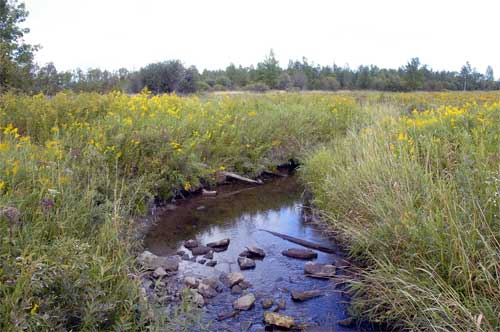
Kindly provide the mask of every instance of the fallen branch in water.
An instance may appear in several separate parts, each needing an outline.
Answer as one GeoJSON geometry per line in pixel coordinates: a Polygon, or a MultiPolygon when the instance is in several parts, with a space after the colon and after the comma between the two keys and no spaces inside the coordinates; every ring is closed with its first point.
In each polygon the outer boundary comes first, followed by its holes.
{"type": "Polygon", "coordinates": [[[259,229],[260,231],[264,231],[281,238],[288,241],[301,245],[305,247],[313,249],[327,253],[329,253],[333,254],[337,252],[335,249],[327,247],[308,241],[304,240],[284,234],[283,234],[269,230],[259,229]]]}
{"type": "Polygon", "coordinates": [[[222,198],[225,198],[239,194],[243,192],[255,189],[257,187],[250,187],[246,188],[238,190],[231,192],[220,194],[216,197],[220,199],[222,198]]]}

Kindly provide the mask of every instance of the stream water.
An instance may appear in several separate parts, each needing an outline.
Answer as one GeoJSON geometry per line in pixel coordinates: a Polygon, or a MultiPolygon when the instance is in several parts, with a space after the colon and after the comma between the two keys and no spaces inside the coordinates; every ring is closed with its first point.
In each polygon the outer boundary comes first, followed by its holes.
{"type": "MultiPolygon", "coordinates": [[[[214,197],[197,196],[191,199],[179,201],[175,206],[159,216],[158,221],[145,238],[145,247],[156,255],[174,255],[179,250],[190,252],[183,247],[183,240],[196,239],[202,244],[227,238],[231,240],[228,250],[213,254],[217,264],[214,268],[191,261],[182,261],[179,268],[179,276],[213,277],[223,273],[240,271],[237,261],[239,254],[248,246],[256,246],[265,250],[266,256],[263,260],[257,260],[255,269],[241,271],[253,287],[245,291],[254,293],[257,300],[252,310],[240,312],[236,317],[217,322],[217,315],[222,312],[232,311],[232,302],[240,296],[234,295],[227,289],[214,298],[208,300],[204,308],[203,321],[213,321],[209,331],[264,331],[263,315],[264,311],[260,302],[263,298],[272,298],[276,304],[279,300],[284,300],[287,308],[278,312],[294,317],[298,324],[305,324],[310,327],[304,331],[352,331],[361,329],[341,326],[337,322],[348,317],[346,304],[348,300],[330,280],[309,278],[304,275],[304,261],[283,256],[282,251],[291,248],[301,248],[300,246],[277,237],[261,230],[263,229],[275,231],[330,247],[335,246],[315,226],[304,221],[301,206],[301,189],[293,177],[287,177],[259,186],[226,185],[218,188],[218,195],[214,197]],[[323,296],[303,302],[294,302],[289,293],[293,290],[320,290],[324,292],[323,296]]],[[[318,252],[317,262],[330,264],[343,260],[339,255],[318,252]]]]}

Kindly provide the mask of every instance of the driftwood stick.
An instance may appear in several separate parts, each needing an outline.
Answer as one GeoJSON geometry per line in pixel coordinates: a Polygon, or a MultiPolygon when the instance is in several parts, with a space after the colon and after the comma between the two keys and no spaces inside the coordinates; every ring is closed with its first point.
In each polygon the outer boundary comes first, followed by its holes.
{"type": "Polygon", "coordinates": [[[231,178],[240,181],[253,184],[263,184],[263,182],[259,180],[255,180],[245,177],[239,175],[235,173],[229,172],[221,172],[219,173],[227,178],[231,178]]]}
{"type": "Polygon", "coordinates": [[[304,240],[284,234],[268,230],[260,229],[258,230],[263,231],[264,231],[283,239],[300,245],[309,248],[317,250],[323,252],[333,254],[337,252],[335,249],[327,247],[308,241],[304,240]]]}

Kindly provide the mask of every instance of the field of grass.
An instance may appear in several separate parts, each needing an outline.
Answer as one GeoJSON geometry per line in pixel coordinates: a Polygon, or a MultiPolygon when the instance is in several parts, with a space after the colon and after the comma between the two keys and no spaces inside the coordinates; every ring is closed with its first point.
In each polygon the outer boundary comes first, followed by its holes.
{"type": "Polygon", "coordinates": [[[415,94],[367,96],[364,108],[370,116],[370,125],[354,127],[345,137],[308,155],[301,173],[303,179],[315,196],[314,202],[350,250],[352,257],[360,261],[366,268],[351,284],[354,300],[353,313],[375,321],[387,322],[394,327],[417,331],[499,331],[500,324],[500,93],[422,93],[415,94]]]}
{"type": "Polygon", "coordinates": [[[500,269],[499,172],[500,93],[421,93],[417,94],[347,93],[289,93],[254,95],[212,95],[203,97],[153,96],[146,92],[131,97],[117,92],[104,95],[61,93],[53,97],[3,94],[0,99],[0,330],[151,330],[148,306],[141,298],[134,255],[140,244],[136,240],[135,218],[146,214],[152,199],[166,199],[197,190],[201,184],[212,185],[219,169],[253,176],[295,157],[304,162],[300,175],[315,197],[315,204],[350,249],[353,258],[365,265],[367,270],[352,283],[355,314],[415,330],[450,331],[491,331],[499,328],[500,269]]]}
{"type": "Polygon", "coordinates": [[[133,331],[149,329],[148,308],[140,296],[137,270],[133,258],[136,247],[134,218],[145,214],[152,198],[167,199],[177,194],[196,190],[202,182],[212,184],[217,170],[228,170],[253,176],[265,169],[297,157],[317,145],[343,136],[351,125],[363,121],[358,106],[353,96],[288,94],[259,96],[255,95],[194,97],[156,96],[145,93],[131,97],[117,92],[105,95],[61,93],[51,98],[40,95],[32,96],[0,95],[0,241],[0,330],[102,330],[133,331]]]}

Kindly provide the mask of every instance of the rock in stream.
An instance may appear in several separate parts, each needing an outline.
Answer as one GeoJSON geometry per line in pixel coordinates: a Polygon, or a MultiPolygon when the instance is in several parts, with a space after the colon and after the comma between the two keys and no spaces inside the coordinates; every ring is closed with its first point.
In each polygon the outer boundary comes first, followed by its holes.
{"type": "Polygon", "coordinates": [[[309,249],[290,248],[292,249],[283,250],[282,254],[285,256],[293,258],[308,260],[310,259],[314,259],[318,257],[317,253],[309,249]]]}
{"type": "Polygon", "coordinates": [[[254,304],[256,299],[254,294],[250,293],[245,295],[244,295],[239,298],[235,301],[233,303],[233,309],[238,310],[242,311],[251,309],[254,304]]]}

